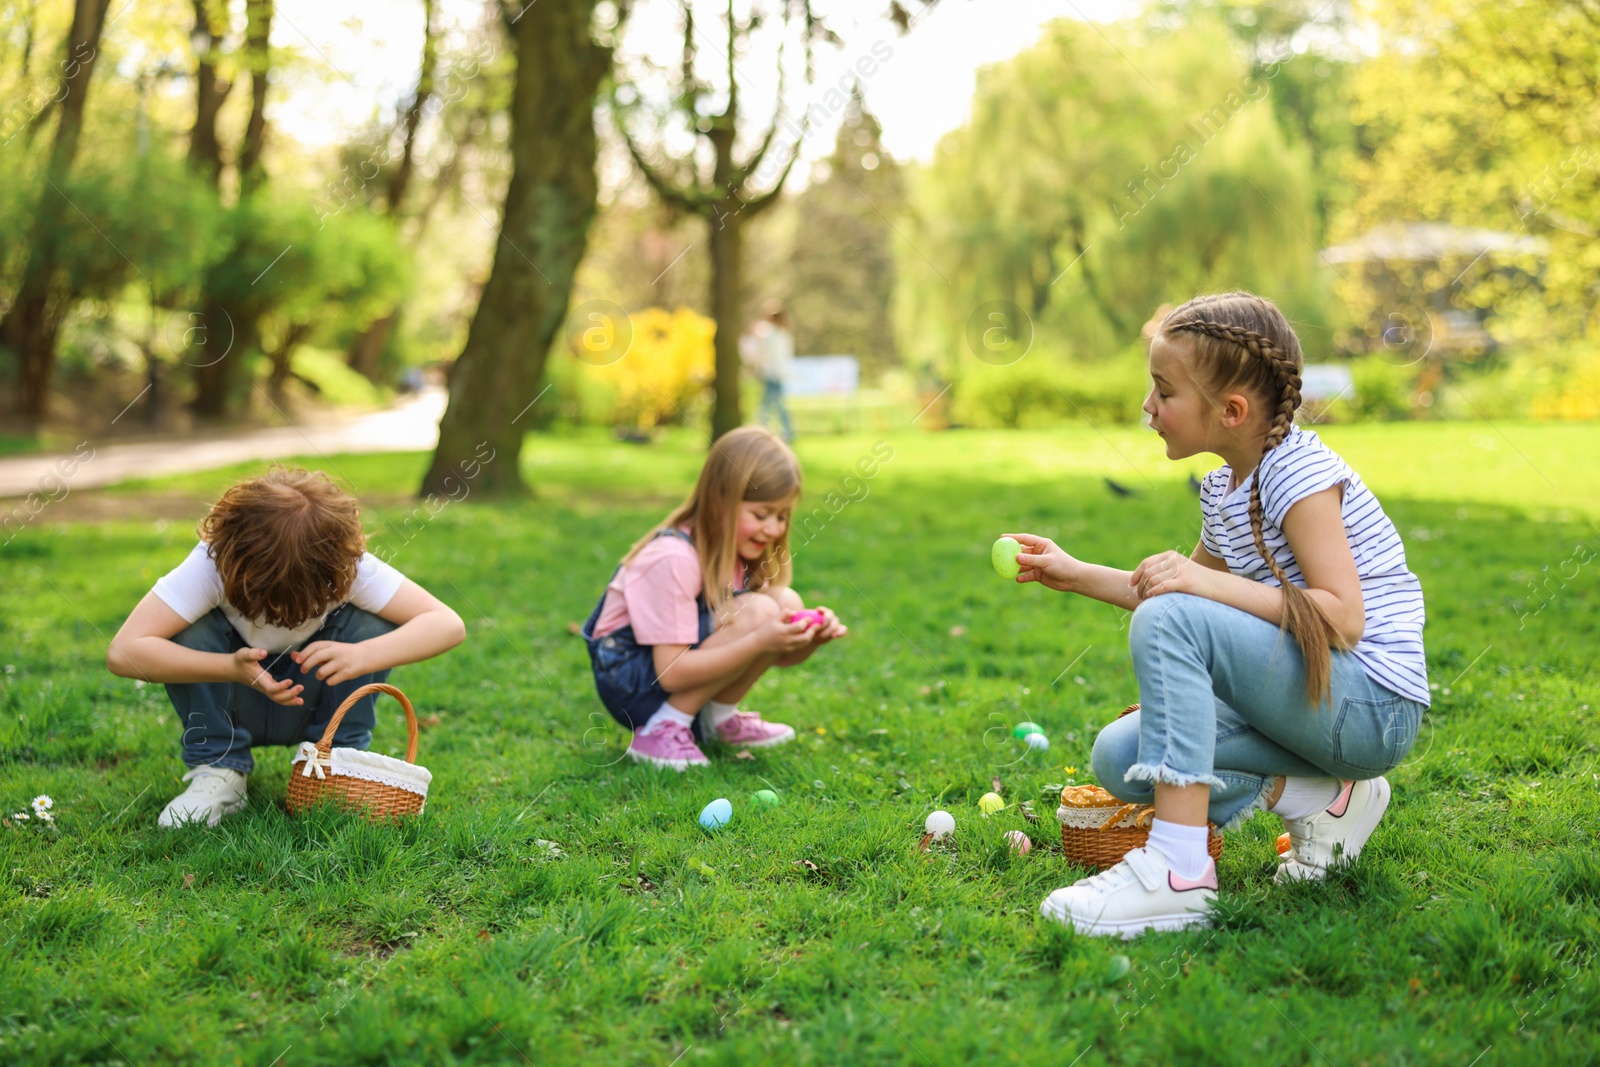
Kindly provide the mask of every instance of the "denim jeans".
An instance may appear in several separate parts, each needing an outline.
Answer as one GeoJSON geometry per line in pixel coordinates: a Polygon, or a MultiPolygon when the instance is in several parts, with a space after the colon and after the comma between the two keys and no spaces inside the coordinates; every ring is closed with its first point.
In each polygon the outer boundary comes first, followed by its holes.
{"type": "Polygon", "coordinates": [[[1129,640],[1142,708],[1106,726],[1096,738],[1092,758],[1095,775],[1104,788],[1125,802],[1152,803],[1155,782],[1182,785],[1202,783],[1211,787],[1209,818],[1220,827],[1237,825],[1265,800],[1277,775],[1371,779],[1398,765],[1413,745],[1425,707],[1372,681],[1351,652],[1333,650],[1330,696],[1315,704],[1308,700],[1305,661],[1295,640],[1276,625],[1231,606],[1188,594],[1162,594],[1141,603],[1133,614],[1129,640]]]}
{"type": "Polygon", "coordinates": [[[763,391],[757,415],[757,424],[765,427],[769,410],[776,410],[782,429],[782,436],[785,441],[793,441],[794,433],[790,417],[784,402],[783,384],[781,380],[764,380],[763,391]]]}
{"type": "MultiPolygon", "coordinates": [[[[289,679],[304,686],[301,706],[280,706],[251,686],[233,682],[167,684],[165,688],[182,724],[182,760],[189,767],[212,765],[250,773],[254,764],[251,748],[256,745],[297,745],[304,740],[318,741],[339,704],[361,685],[387,680],[388,669],[332,686],[301,670],[286,652],[268,655],[260,664],[275,680],[289,679]]],[[[355,643],[393,631],[397,625],[347,603],[330,614],[322,627],[305,642],[328,641],[355,643]]],[[[219,608],[212,610],[172,639],[183,647],[211,653],[231,653],[247,645],[219,608]]],[[[348,711],[336,733],[334,745],[366,750],[375,721],[374,695],[367,695],[348,711]]]]}

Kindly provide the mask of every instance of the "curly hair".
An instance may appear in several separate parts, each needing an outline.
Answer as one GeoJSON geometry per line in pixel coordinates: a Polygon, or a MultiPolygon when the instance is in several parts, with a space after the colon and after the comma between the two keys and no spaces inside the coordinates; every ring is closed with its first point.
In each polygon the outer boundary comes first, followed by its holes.
{"type": "MultiPolygon", "coordinates": [[[[1175,334],[1191,334],[1195,342],[1195,379],[1213,406],[1230,391],[1242,391],[1261,401],[1270,419],[1263,446],[1262,459],[1288,437],[1301,399],[1303,356],[1299,340],[1281,310],[1269,300],[1243,291],[1200,296],[1169,312],[1161,321],[1155,336],[1171,339],[1175,334]]],[[[1264,514],[1259,477],[1252,479],[1248,512],[1256,549],[1284,591],[1283,627],[1295,638],[1306,662],[1309,698],[1318,703],[1329,695],[1331,682],[1331,648],[1343,643],[1327,614],[1304,589],[1291,583],[1282,567],[1268,550],[1263,531],[1264,514]]]]}
{"type": "Polygon", "coordinates": [[[347,599],[366,545],[358,502],[323,473],[275,466],[265,475],[236,484],[227,490],[199,523],[198,532],[218,570],[228,602],[245,617],[278,627],[295,627],[324,614],[347,599]]]}

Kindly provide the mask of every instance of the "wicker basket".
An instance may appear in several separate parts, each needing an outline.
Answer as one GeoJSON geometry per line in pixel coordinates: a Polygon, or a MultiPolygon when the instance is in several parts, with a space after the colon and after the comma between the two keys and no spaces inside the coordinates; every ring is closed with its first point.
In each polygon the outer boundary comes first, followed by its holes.
{"type": "MultiPolygon", "coordinates": [[[[1057,817],[1061,824],[1063,849],[1067,858],[1078,865],[1101,869],[1117,864],[1129,851],[1145,846],[1155,809],[1149,805],[1123,803],[1098,785],[1067,786],[1063,791],[1057,817]]],[[[1214,825],[1209,825],[1208,853],[1215,859],[1220,857],[1223,839],[1214,825]]],[[[1120,714],[1125,715],[1138,710],[1139,704],[1132,704],[1120,714]]]]}
{"type": "Polygon", "coordinates": [[[380,682],[359,687],[337,707],[319,742],[303,742],[293,758],[287,792],[287,808],[293,815],[326,800],[345,810],[360,810],[371,821],[383,821],[422,813],[432,773],[415,763],[418,744],[418,722],[411,702],[400,689],[380,682]],[[405,761],[367,751],[332,747],[332,741],[347,711],[369,693],[384,693],[396,698],[406,713],[409,738],[405,761]]]}

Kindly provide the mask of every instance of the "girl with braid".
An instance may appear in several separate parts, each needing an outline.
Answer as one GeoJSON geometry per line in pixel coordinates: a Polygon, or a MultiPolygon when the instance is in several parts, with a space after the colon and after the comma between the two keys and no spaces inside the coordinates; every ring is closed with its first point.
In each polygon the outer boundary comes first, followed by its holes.
{"type": "Polygon", "coordinates": [[[1359,854],[1388,806],[1391,787],[1382,776],[1409,752],[1430,698],[1424,658],[1422,593],[1394,526],[1358,475],[1309,430],[1292,425],[1301,397],[1302,350],[1283,314],[1267,299],[1235,292],[1196,298],[1165,315],[1152,339],[1148,356],[1153,388],[1143,405],[1171,460],[1212,452],[1225,461],[1202,481],[1200,541],[1188,556],[1169,551],[1146,559],[1130,572],[1079,561],[1047,538],[1014,533],[1024,546],[1019,578],[1131,609],[1130,647],[1141,707],[1100,731],[1093,750],[1094,773],[1105,788],[1124,802],[1154,803],[1155,816],[1147,843],[1112,868],[1048,895],[1041,912],[1088,934],[1132,936],[1202,924],[1217,892],[1217,875],[1206,848],[1208,820],[1229,830],[1264,805],[1283,819],[1291,841],[1274,881],[1316,880],[1359,854]]]}

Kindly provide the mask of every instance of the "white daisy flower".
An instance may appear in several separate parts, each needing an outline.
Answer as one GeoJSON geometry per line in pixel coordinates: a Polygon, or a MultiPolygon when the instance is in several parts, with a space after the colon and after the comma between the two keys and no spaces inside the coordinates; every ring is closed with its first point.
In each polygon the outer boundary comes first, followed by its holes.
{"type": "Polygon", "coordinates": [[[53,799],[47,795],[41,795],[34,798],[31,802],[32,809],[35,814],[43,817],[45,812],[53,807],[53,799]]]}

